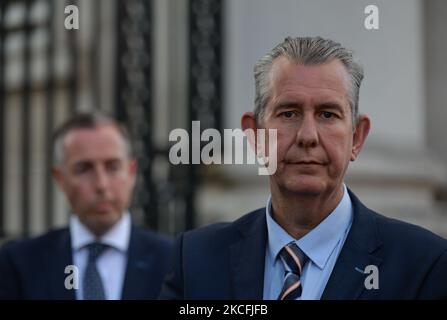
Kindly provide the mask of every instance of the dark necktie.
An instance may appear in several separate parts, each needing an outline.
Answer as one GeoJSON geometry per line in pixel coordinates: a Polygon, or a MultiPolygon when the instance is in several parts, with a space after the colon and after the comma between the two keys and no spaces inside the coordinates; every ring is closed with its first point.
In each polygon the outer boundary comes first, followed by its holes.
{"type": "Polygon", "coordinates": [[[104,244],[98,243],[92,243],[87,246],[89,253],[88,260],[84,275],[83,284],[83,296],[84,300],[105,300],[105,295],[104,290],[100,275],[97,268],[96,263],[97,259],[104,251],[108,246],[104,244]]]}
{"type": "Polygon", "coordinates": [[[306,262],[308,261],[308,257],[304,253],[293,241],[287,245],[280,251],[279,256],[284,265],[285,269],[285,275],[283,287],[279,296],[278,295],[278,300],[294,300],[301,296],[302,291],[302,287],[300,279],[304,267],[306,262]]]}

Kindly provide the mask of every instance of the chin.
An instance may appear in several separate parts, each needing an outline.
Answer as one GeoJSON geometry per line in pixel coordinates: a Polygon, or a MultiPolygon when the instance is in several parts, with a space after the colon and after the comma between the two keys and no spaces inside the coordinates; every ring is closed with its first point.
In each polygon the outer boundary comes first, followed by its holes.
{"type": "Polygon", "coordinates": [[[293,179],[288,178],[283,187],[286,192],[308,196],[315,196],[319,195],[323,193],[327,190],[326,185],[322,180],[314,176],[309,176],[305,175],[303,176],[293,177],[293,179]]]}
{"type": "Polygon", "coordinates": [[[106,214],[103,214],[97,217],[97,223],[100,224],[101,224],[106,227],[110,227],[114,225],[120,218],[120,215],[117,214],[113,212],[110,212],[106,214]]]}
{"type": "Polygon", "coordinates": [[[109,231],[114,224],[114,222],[108,221],[107,222],[103,221],[95,221],[95,223],[92,223],[92,231],[97,235],[102,235],[109,231]]]}
{"type": "Polygon", "coordinates": [[[102,213],[98,213],[94,216],[91,216],[88,220],[88,226],[91,231],[98,235],[101,235],[108,231],[115,223],[119,220],[120,216],[111,212],[107,213],[101,212],[102,213]]]}

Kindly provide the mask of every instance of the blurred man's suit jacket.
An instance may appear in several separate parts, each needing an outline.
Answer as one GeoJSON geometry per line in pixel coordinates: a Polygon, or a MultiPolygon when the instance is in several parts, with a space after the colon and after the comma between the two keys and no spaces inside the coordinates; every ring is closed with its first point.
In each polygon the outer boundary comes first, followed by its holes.
{"type": "MultiPolygon", "coordinates": [[[[65,286],[65,279],[69,274],[64,273],[66,266],[73,264],[71,242],[69,228],[55,230],[37,238],[15,242],[5,245],[0,251],[0,299],[75,299],[76,296],[74,290],[68,290],[65,286]]],[[[122,299],[155,299],[159,294],[162,282],[170,263],[172,251],[172,245],[170,240],[152,232],[132,226],[128,250],[128,259],[124,279],[122,294],[122,299]]]]}

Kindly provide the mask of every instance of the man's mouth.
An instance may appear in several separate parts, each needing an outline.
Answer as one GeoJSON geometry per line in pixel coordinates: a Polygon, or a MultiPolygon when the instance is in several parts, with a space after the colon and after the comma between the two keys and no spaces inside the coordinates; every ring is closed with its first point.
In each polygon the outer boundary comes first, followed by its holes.
{"type": "Polygon", "coordinates": [[[316,160],[300,160],[298,161],[286,161],[286,164],[299,165],[324,165],[324,163],[316,160]]]}
{"type": "Polygon", "coordinates": [[[97,210],[102,211],[107,211],[111,209],[112,207],[112,206],[111,202],[103,201],[102,202],[98,202],[96,205],[97,210]]]}

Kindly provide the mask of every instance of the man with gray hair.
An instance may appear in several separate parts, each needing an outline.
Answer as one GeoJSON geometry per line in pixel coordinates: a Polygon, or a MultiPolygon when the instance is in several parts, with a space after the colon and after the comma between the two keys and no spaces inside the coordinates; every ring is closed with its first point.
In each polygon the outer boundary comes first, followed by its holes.
{"type": "Polygon", "coordinates": [[[276,129],[277,171],[269,177],[270,195],[266,207],[250,213],[230,224],[217,224],[179,235],[175,251],[175,264],[165,281],[161,294],[162,299],[272,299],[289,300],[312,299],[447,299],[447,241],[419,227],[385,217],[365,207],[344,183],[344,177],[349,163],[358,157],[370,129],[370,119],[358,111],[359,91],[364,71],[354,60],[351,52],[332,40],[316,38],[287,38],[256,64],[254,69],[256,92],[254,112],[242,114],[242,129],[276,129]]]}
{"type": "Polygon", "coordinates": [[[98,112],[78,114],[69,119],[56,130],[54,137],[54,159],[53,174],[58,184],[67,197],[73,211],[68,228],[52,231],[40,237],[8,244],[0,250],[0,299],[73,299],[84,300],[153,299],[157,297],[170,260],[171,248],[171,240],[153,232],[133,226],[128,208],[135,183],[137,168],[137,163],[132,154],[131,144],[126,130],[111,117],[98,112]]]}

